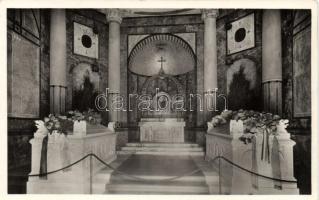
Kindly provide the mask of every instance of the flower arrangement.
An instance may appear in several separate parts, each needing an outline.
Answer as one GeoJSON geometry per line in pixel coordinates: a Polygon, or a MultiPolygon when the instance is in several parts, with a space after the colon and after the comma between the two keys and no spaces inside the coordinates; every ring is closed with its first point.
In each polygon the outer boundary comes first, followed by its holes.
{"type": "Polygon", "coordinates": [[[263,112],[259,112],[251,110],[241,110],[236,111],[232,111],[228,110],[224,111],[219,115],[215,116],[207,125],[215,127],[220,125],[225,124],[230,120],[234,120],[238,121],[239,120],[243,121],[244,128],[243,133],[239,138],[239,140],[246,144],[252,143],[252,139],[256,136],[257,132],[262,134],[261,156],[261,160],[266,160],[270,164],[270,136],[273,135],[278,134],[278,132],[286,132],[285,128],[288,126],[288,120],[284,120],[280,118],[280,116],[269,113],[263,112]],[[277,131],[277,127],[282,130],[277,131]]]}
{"type": "Polygon", "coordinates": [[[72,131],[74,122],[77,121],[85,120],[87,122],[91,124],[96,124],[100,123],[100,118],[99,113],[98,113],[93,110],[89,110],[82,113],[76,110],[74,111],[68,111],[66,115],[57,115],[51,114],[47,117],[45,117],[43,121],[41,120],[36,120],[35,122],[38,129],[41,127],[41,129],[47,128],[48,133],[52,134],[54,132],[58,132],[58,133],[67,135],[68,131],[72,131]]]}
{"type": "Polygon", "coordinates": [[[73,121],[68,118],[65,116],[56,115],[50,114],[49,116],[44,118],[44,125],[51,135],[54,131],[55,131],[59,133],[62,133],[66,135],[69,130],[72,130],[73,125],[73,121]]]}
{"type": "Polygon", "coordinates": [[[276,129],[278,124],[281,119],[280,116],[269,113],[250,110],[244,110],[240,109],[242,110],[234,111],[228,110],[224,111],[219,115],[215,116],[210,123],[215,127],[221,125],[221,124],[225,124],[230,120],[242,120],[244,125],[244,133],[239,139],[245,143],[246,144],[251,143],[252,139],[257,132],[267,133],[267,137],[268,136],[272,134],[276,134],[276,129]]]}
{"type": "Polygon", "coordinates": [[[74,111],[69,111],[67,114],[67,118],[73,121],[79,121],[84,120],[89,123],[92,124],[96,124],[100,123],[100,117],[99,113],[98,113],[92,109],[89,109],[89,110],[82,113],[76,110],[74,111]]]}

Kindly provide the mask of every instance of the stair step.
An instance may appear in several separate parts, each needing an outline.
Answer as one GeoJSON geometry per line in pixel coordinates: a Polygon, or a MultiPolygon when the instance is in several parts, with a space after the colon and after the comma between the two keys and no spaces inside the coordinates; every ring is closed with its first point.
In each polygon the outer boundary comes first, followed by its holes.
{"type": "MultiPolygon", "coordinates": [[[[177,179],[173,180],[175,183],[186,182],[201,183],[205,183],[206,185],[206,180],[204,176],[192,175],[194,176],[184,176],[177,179]]],[[[155,181],[160,181],[165,179],[169,179],[174,177],[176,176],[167,176],[159,175],[161,176],[151,175],[131,175],[143,179],[155,181]]],[[[123,176],[119,176],[115,175],[117,176],[112,176],[111,181],[112,183],[120,182],[136,181],[131,178],[128,178],[123,176]]]]}
{"type": "Polygon", "coordinates": [[[204,186],[184,185],[170,185],[164,184],[160,185],[156,184],[157,185],[143,184],[111,184],[107,185],[107,193],[116,194],[116,193],[125,194],[208,194],[209,192],[208,187],[203,185],[204,186]]]}
{"type": "Polygon", "coordinates": [[[204,152],[202,151],[193,151],[195,152],[189,151],[156,151],[128,151],[120,150],[122,151],[117,151],[117,154],[122,155],[132,154],[143,155],[158,155],[175,156],[181,155],[198,156],[203,156],[204,154],[204,152]]]}
{"type": "MultiPolygon", "coordinates": [[[[155,162],[155,166],[154,171],[149,169],[153,169],[151,165],[141,169],[139,164],[136,165],[132,164],[132,168],[134,166],[138,168],[137,170],[128,170],[127,174],[139,178],[137,179],[122,175],[118,172],[114,171],[110,178],[110,182],[105,185],[105,193],[108,194],[178,194],[182,195],[185,194],[189,195],[192,194],[218,194],[219,179],[218,174],[214,169],[210,167],[208,162],[204,160],[204,153],[201,148],[197,145],[193,147],[185,147],[181,146],[173,148],[166,144],[167,148],[161,147],[157,148],[152,146],[140,147],[128,145],[118,152],[118,154],[124,154],[117,157],[120,158],[127,158],[129,154],[140,154],[144,156],[138,156],[134,155],[130,157],[130,162],[138,160],[139,162],[150,159],[150,161],[155,162]],[[171,163],[170,159],[174,160],[181,159],[181,163],[189,164],[185,160],[191,159],[195,164],[201,171],[191,174],[187,174],[176,179],[168,181],[163,180],[175,177],[180,170],[178,166],[173,169],[178,172],[176,173],[170,173],[157,169],[162,161],[163,158],[166,163],[171,163]],[[195,149],[198,151],[186,151],[188,149],[195,149]],[[167,155],[176,157],[169,158],[165,157],[167,155]],[[153,155],[159,155],[155,160],[153,155]],[[181,149],[186,150],[181,152],[181,149]]],[[[101,191],[101,185],[95,185],[96,190],[101,191]]],[[[119,171],[124,170],[124,168],[119,171]]]]}
{"type": "Polygon", "coordinates": [[[207,185],[205,181],[198,182],[186,181],[174,181],[176,180],[170,181],[164,181],[160,182],[156,181],[152,181],[134,180],[123,180],[113,181],[113,180],[107,185],[141,185],[158,186],[158,187],[165,186],[176,186],[180,187],[185,186],[193,186],[200,187],[198,186],[206,187],[207,185]]]}
{"type": "Polygon", "coordinates": [[[175,147],[171,148],[173,147],[133,147],[129,146],[127,147],[122,147],[122,150],[125,151],[175,151],[173,152],[180,151],[192,151],[194,152],[199,151],[203,151],[203,148],[201,147],[178,147],[180,148],[175,147]]]}
{"type": "Polygon", "coordinates": [[[104,170],[100,172],[99,173],[94,175],[93,178],[93,183],[105,183],[106,179],[107,181],[108,176],[110,176],[113,171],[114,170],[104,170]]]}
{"type": "Polygon", "coordinates": [[[127,143],[126,146],[129,147],[168,147],[172,148],[189,147],[199,147],[199,145],[194,143],[127,143]]]}

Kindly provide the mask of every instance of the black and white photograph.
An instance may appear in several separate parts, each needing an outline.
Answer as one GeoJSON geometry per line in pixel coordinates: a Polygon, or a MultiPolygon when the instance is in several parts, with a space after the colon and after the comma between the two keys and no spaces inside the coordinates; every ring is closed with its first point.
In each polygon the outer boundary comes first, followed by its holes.
{"type": "Polygon", "coordinates": [[[3,97],[6,111],[2,119],[6,128],[2,130],[5,140],[1,150],[5,150],[5,176],[0,181],[5,182],[7,198],[15,194],[31,195],[38,194],[80,194],[113,196],[136,195],[138,199],[149,197],[144,195],[179,195],[178,199],[195,195],[213,197],[209,195],[252,195],[257,197],[263,195],[284,195],[313,198],[317,193],[317,143],[318,129],[314,129],[312,124],[318,123],[314,96],[318,94],[317,83],[318,79],[317,58],[317,19],[316,1],[302,7],[274,8],[228,7],[215,5],[199,7],[194,0],[180,5],[177,0],[178,7],[131,7],[118,3],[111,6],[106,4],[83,7],[69,6],[50,7],[31,4],[27,7],[7,6],[1,15],[5,22],[1,31],[7,41],[2,50],[6,57],[3,61],[4,71],[3,97]]]}

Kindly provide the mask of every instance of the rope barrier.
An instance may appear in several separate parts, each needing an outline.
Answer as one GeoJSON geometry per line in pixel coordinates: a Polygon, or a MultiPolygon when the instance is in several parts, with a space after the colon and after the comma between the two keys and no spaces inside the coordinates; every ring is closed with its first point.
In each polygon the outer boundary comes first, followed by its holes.
{"type": "Polygon", "coordinates": [[[292,180],[288,180],[276,178],[263,175],[249,170],[239,165],[234,163],[226,158],[222,156],[217,156],[212,160],[210,161],[214,161],[216,157],[217,158],[222,159],[226,161],[232,165],[242,170],[252,174],[258,176],[268,179],[275,181],[285,182],[292,183],[297,183],[297,181],[292,180]]]}
{"type": "Polygon", "coordinates": [[[181,175],[170,178],[158,180],[153,180],[142,178],[132,175],[126,173],[118,170],[114,168],[110,165],[106,163],[101,159],[94,154],[92,156],[94,157],[106,166],[110,168],[121,175],[124,176],[137,180],[141,181],[152,182],[166,182],[178,179],[182,177],[187,175],[191,175],[199,171],[200,171],[200,169],[196,169],[190,172],[185,173],[181,175]]]}
{"type": "Polygon", "coordinates": [[[71,164],[68,165],[60,169],[44,173],[43,173],[28,175],[30,177],[39,176],[43,176],[55,173],[69,168],[85,159],[90,156],[91,156],[91,154],[87,154],[87,155],[71,164]]]}
{"type": "Polygon", "coordinates": [[[27,176],[31,177],[38,176],[42,176],[52,174],[66,169],[71,167],[76,164],[82,161],[88,157],[91,156],[95,158],[107,167],[118,173],[123,176],[140,181],[151,182],[167,182],[175,180],[185,176],[194,174],[200,171],[200,169],[196,169],[190,172],[185,173],[181,175],[165,179],[157,180],[153,180],[142,178],[132,175],[126,173],[119,170],[118,170],[105,162],[97,156],[95,154],[89,153],[91,154],[88,154],[82,158],[76,161],[71,164],[64,167],[60,169],[40,174],[42,173],[29,175],[27,176]]]}
{"type": "MultiPolygon", "coordinates": [[[[52,171],[45,173],[34,174],[28,175],[29,177],[42,176],[43,176],[55,173],[69,168],[91,156],[95,158],[107,167],[111,169],[121,175],[133,179],[140,181],[151,182],[167,182],[175,180],[181,178],[185,176],[191,175],[201,171],[200,169],[196,169],[192,171],[181,174],[181,175],[159,180],[155,180],[147,179],[128,174],[119,170],[118,170],[105,162],[100,158],[94,154],[90,153],[91,154],[88,154],[82,158],[60,169],[52,171]]],[[[257,176],[276,181],[292,183],[296,183],[298,181],[291,180],[287,180],[276,178],[271,177],[260,174],[257,173],[249,170],[241,166],[234,163],[226,158],[222,156],[216,156],[209,162],[213,162],[218,159],[222,159],[226,161],[232,165],[242,170],[257,176]]]]}

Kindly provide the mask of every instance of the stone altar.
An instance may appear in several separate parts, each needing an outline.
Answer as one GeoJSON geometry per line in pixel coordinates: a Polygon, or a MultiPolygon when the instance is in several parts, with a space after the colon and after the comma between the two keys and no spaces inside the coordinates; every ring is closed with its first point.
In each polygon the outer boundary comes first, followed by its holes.
{"type": "Polygon", "coordinates": [[[140,122],[139,121],[140,135],[140,141],[143,142],[149,142],[170,143],[184,143],[184,133],[185,121],[181,118],[142,118],[140,122]]]}

